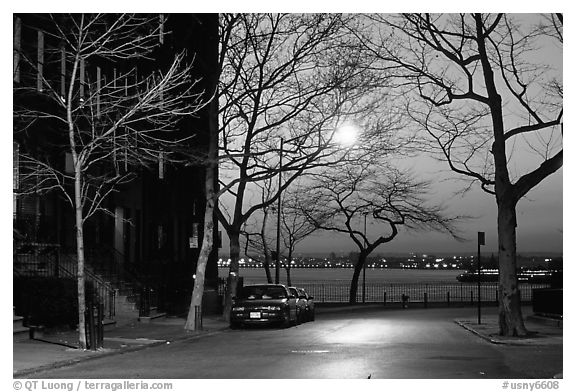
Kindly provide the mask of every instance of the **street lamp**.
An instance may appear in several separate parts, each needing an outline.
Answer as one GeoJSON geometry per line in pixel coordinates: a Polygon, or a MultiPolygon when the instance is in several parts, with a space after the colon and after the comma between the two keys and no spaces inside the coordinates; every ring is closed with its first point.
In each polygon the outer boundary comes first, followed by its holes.
{"type": "Polygon", "coordinates": [[[351,147],[355,145],[357,141],[359,133],[359,128],[355,125],[350,123],[346,123],[337,128],[334,134],[334,141],[339,145],[343,147],[351,147]]]}
{"type": "Polygon", "coordinates": [[[282,137],[280,140],[279,164],[278,185],[278,193],[277,216],[276,251],[275,279],[275,283],[278,284],[280,283],[280,244],[281,222],[281,207],[282,209],[281,200],[281,196],[282,190],[281,186],[282,178],[282,166],[283,150],[284,140],[282,137]]]}
{"type": "MultiPolygon", "coordinates": [[[[362,302],[365,303],[366,285],[366,264],[367,260],[365,258],[363,266],[363,277],[362,298],[362,302]]],[[[367,245],[366,230],[367,214],[368,213],[364,213],[364,238],[365,248],[367,245]]]]}
{"type": "Polygon", "coordinates": [[[478,312],[478,324],[481,325],[481,270],[480,249],[481,245],[485,245],[485,232],[478,232],[478,249],[477,272],[477,282],[478,312]]]}

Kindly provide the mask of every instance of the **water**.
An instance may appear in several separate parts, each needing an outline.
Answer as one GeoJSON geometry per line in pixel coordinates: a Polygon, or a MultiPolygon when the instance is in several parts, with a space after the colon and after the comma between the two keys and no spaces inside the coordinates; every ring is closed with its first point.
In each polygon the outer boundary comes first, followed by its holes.
{"type": "MultiPolygon", "coordinates": [[[[394,269],[366,268],[366,284],[364,285],[360,274],[359,284],[356,301],[360,303],[363,299],[362,292],[365,285],[365,302],[386,303],[401,302],[404,295],[409,296],[409,302],[441,302],[445,303],[454,302],[472,304],[477,300],[477,283],[468,282],[464,283],[457,281],[456,277],[466,271],[460,270],[394,269]]],[[[304,288],[310,294],[314,296],[314,301],[318,303],[344,303],[349,301],[349,291],[353,270],[347,269],[298,268],[291,270],[292,285],[304,288]]],[[[266,276],[263,268],[242,268],[239,275],[244,278],[244,284],[266,283],[266,276]]],[[[497,303],[498,295],[498,282],[483,282],[481,286],[481,297],[483,302],[497,303]]],[[[546,286],[546,284],[520,284],[522,301],[530,301],[532,289],[546,286]]],[[[286,284],[286,271],[281,268],[280,283],[286,284]]],[[[228,268],[219,268],[219,277],[226,277],[228,273],[228,268]]],[[[271,270],[273,278],[276,271],[271,270]]]]}
{"type": "MultiPolygon", "coordinates": [[[[397,283],[442,282],[457,282],[456,277],[466,271],[460,270],[435,270],[413,269],[394,269],[366,268],[366,283],[397,283]]],[[[293,284],[317,282],[350,282],[352,278],[353,269],[296,268],[291,270],[291,279],[293,284]]],[[[263,268],[241,268],[240,274],[244,279],[244,284],[257,283],[266,283],[266,276],[263,268]]],[[[280,269],[280,279],[281,283],[286,283],[286,270],[280,269]]],[[[226,277],[228,274],[228,268],[219,268],[219,277],[226,277]]],[[[275,270],[271,268],[271,273],[274,280],[275,270]]],[[[362,280],[362,274],[360,274],[360,283],[362,280]]]]}

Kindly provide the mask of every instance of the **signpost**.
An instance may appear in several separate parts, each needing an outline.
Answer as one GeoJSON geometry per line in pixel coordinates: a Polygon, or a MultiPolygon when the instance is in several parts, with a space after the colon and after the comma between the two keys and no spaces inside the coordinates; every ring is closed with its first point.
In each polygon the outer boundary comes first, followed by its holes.
{"type": "Polygon", "coordinates": [[[477,292],[478,312],[478,324],[481,325],[481,268],[480,249],[481,245],[485,245],[485,232],[478,232],[478,240],[477,275],[477,286],[478,294],[477,292]]]}

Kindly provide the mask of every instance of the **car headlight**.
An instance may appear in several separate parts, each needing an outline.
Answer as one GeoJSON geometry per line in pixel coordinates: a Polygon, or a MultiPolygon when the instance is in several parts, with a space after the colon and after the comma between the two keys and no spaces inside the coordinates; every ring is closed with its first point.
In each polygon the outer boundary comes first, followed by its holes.
{"type": "Polygon", "coordinates": [[[235,311],[243,311],[246,309],[243,307],[233,307],[232,310],[235,311]]]}

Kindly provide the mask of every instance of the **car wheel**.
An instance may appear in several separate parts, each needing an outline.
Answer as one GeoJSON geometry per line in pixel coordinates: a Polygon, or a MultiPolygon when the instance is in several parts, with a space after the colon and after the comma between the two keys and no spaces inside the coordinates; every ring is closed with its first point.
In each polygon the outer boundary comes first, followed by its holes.
{"type": "Polygon", "coordinates": [[[285,315],[284,319],[281,325],[283,329],[284,328],[289,328],[292,324],[290,317],[290,311],[288,311],[285,315]]]}
{"type": "Polygon", "coordinates": [[[240,327],[240,323],[236,322],[230,322],[230,329],[239,329],[240,327]]]}

